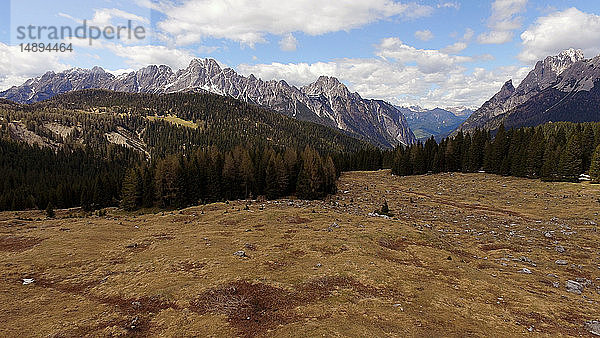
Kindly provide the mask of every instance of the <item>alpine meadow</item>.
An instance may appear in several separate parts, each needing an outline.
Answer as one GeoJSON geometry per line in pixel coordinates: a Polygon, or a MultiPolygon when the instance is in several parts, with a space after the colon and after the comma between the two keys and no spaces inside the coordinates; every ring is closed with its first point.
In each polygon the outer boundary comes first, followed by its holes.
{"type": "Polygon", "coordinates": [[[0,337],[600,337],[600,3],[581,0],[484,0],[272,1],[223,0],[79,1],[6,0],[0,6],[0,295],[0,337]]]}

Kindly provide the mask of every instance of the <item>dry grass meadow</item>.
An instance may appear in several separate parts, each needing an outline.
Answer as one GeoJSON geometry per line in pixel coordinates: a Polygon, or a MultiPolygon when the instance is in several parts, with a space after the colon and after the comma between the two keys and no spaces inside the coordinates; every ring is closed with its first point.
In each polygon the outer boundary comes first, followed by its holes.
{"type": "Polygon", "coordinates": [[[58,210],[56,219],[46,219],[41,211],[0,213],[0,337],[46,336],[57,337],[86,336],[272,336],[283,337],[330,336],[421,336],[425,337],[506,336],[592,336],[585,322],[600,319],[600,235],[598,228],[600,205],[600,185],[553,183],[483,174],[445,174],[399,178],[391,176],[388,171],[346,173],[338,181],[339,193],[324,201],[287,200],[220,203],[170,212],[136,215],[109,208],[106,216],[83,216],[79,210],[58,210]],[[371,214],[386,199],[394,216],[389,218],[371,214]],[[34,279],[24,286],[23,279],[34,279]]]}

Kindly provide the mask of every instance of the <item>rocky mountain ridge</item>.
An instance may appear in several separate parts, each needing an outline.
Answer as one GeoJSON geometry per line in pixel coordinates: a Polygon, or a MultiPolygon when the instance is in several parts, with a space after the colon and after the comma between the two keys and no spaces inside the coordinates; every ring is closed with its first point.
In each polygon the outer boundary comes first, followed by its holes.
{"type": "Polygon", "coordinates": [[[600,56],[587,60],[581,50],[569,49],[555,56],[549,56],[542,61],[538,61],[534,68],[516,88],[512,85],[512,80],[507,81],[497,93],[477,110],[462,124],[458,130],[468,131],[476,128],[495,129],[503,123],[508,127],[530,126],[553,121],[568,121],[577,122],[596,121],[600,120],[600,111],[594,102],[600,102],[598,95],[599,89],[596,85],[600,79],[600,56]]]}
{"type": "Polygon", "coordinates": [[[400,144],[410,144],[416,140],[400,110],[385,101],[364,99],[357,93],[351,93],[346,86],[335,78],[322,76],[313,83],[300,88],[293,86],[282,80],[274,80],[264,81],[252,75],[246,77],[239,74],[230,68],[222,68],[215,59],[194,59],[187,68],[174,72],[170,67],[163,65],[151,65],[136,71],[116,76],[98,67],[87,69],[74,68],[60,73],[48,72],[37,78],[30,79],[20,86],[16,86],[0,93],[0,97],[21,103],[32,103],[48,99],[58,94],[81,89],[96,88],[135,93],[152,93],[157,94],[194,91],[204,91],[231,97],[262,106],[301,120],[309,121],[344,130],[379,146],[390,147],[400,144]]]}

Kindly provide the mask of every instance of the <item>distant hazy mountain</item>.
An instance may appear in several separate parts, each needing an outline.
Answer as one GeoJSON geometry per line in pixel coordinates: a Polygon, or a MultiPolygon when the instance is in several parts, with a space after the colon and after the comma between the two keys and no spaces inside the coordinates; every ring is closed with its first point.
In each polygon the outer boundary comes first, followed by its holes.
{"type": "Polygon", "coordinates": [[[458,107],[446,109],[437,108],[429,110],[425,110],[417,106],[413,106],[408,108],[404,107],[399,108],[407,119],[409,126],[417,138],[423,140],[433,136],[437,139],[443,138],[453,131],[464,122],[473,111],[464,107],[458,107]],[[458,113],[456,114],[449,109],[452,109],[458,113]]]}
{"type": "Polygon", "coordinates": [[[486,102],[461,125],[460,129],[466,131],[476,128],[496,129],[503,123],[508,127],[533,126],[549,122],[564,121],[579,122],[600,121],[600,56],[590,59],[585,59],[582,50],[569,49],[556,56],[550,56],[542,61],[538,61],[534,68],[520,84],[516,89],[510,80],[505,83],[499,92],[486,102]]]}
{"type": "Polygon", "coordinates": [[[352,93],[334,77],[320,77],[316,82],[300,88],[288,84],[284,81],[263,81],[251,75],[247,77],[238,74],[230,68],[222,69],[216,61],[211,59],[194,59],[187,68],[175,72],[167,66],[149,66],[127,74],[115,76],[98,67],[91,69],[83,69],[77,68],[58,73],[48,72],[40,77],[31,79],[20,86],[16,86],[0,93],[0,97],[21,103],[32,103],[50,98],[58,94],[81,89],[96,88],[135,93],[167,93],[197,91],[205,91],[238,99],[269,108],[297,119],[314,122],[347,131],[380,146],[390,147],[401,143],[410,144],[416,140],[400,110],[384,101],[364,99],[357,93],[352,93]]]}

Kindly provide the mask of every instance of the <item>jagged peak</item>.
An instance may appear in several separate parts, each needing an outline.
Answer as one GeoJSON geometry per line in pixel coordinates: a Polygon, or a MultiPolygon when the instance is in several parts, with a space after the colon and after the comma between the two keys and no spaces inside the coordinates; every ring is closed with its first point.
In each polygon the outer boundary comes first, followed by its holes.
{"type": "Polygon", "coordinates": [[[342,83],[335,77],[327,76],[322,75],[314,82],[306,86],[302,87],[302,91],[312,95],[319,94],[334,94],[338,96],[343,94],[344,95],[349,95],[351,94],[347,87],[342,83]]]}
{"type": "Polygon", "coordinates": [[[508,79],[510,80],[506,81],[502,87],[501,91],[503,90],[507,90],[512,92],[513,90],[514,92],[515,88],[513,84],[512,79],[508,79]]]}
{"type": "Polygon", "coordinates": [[[94,66],[91,70],[92,73],[106,73],[106,72],[102,67],[98,66],[94,66]]]}
{"type": "Polygon", "coordinates": [[[555,56],[550,56],[546,57],[542,63],[545,67],[548,67],[554,72],[558,75],[571,66],[576,62],[580,61],[585,60],[584,54],[582,50],[578,49],[571,48],[566,50],[565,50],[555,56]]]}
{"type": "Polygon", "coordinates": [[[221,69],[220,65],[219,64],[215,59],[209,58],[201,59],[203,58],[195,58],[190,61],[190,64],[188,68],[193,66],[210,67],[221,69]]]}
{"type": "Polygon", "coordinates": [[[570,58],[573,62],[579,61],[585,59],[583,50],[579,49],[570,48],[561,52],[561,53],[557,56],[566,58],[566,57],[570,58]]]}

